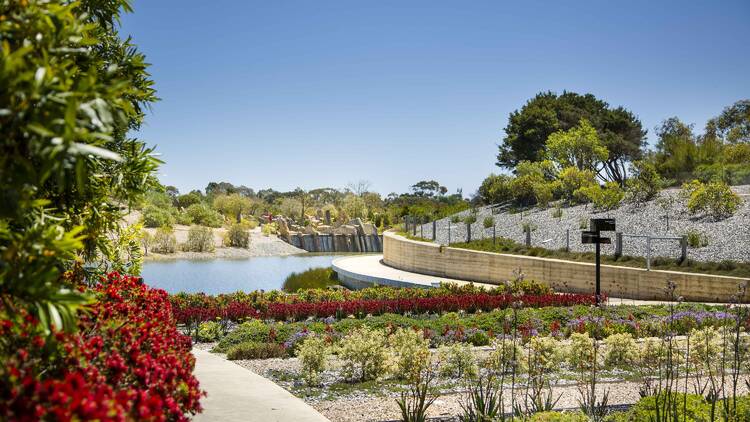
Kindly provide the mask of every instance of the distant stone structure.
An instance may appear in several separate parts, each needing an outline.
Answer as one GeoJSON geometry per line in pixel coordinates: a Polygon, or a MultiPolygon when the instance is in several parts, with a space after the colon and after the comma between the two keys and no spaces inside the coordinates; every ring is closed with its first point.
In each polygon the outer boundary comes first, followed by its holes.
{"type": "MultiPolygon", "coordinates": [[[[303,249],[309,252],[356,252],[369,253],[382,252],[382,236],[378,234],[376,227],[369,223],[364,223],[359,218],[351,220],[347,224],[321,225],[315,227],[311,224],[304,228],[292,224],[286,234],[281,238],[296,247],[303,249]]],[[[326,222],[331,218],[329,212],[326,216],[326,222]]],[[[279,234],[282,233],[280,224],[279,234]]]]}

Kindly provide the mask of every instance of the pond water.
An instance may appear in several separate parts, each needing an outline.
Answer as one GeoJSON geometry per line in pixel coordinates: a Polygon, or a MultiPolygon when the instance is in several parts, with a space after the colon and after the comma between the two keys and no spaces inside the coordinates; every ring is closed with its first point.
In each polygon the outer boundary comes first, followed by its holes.
{"type": "Polygon", "coordinates": [[[244,259],[182,260],[158,261],[148,261],[143,264],[142,277],[148,285],[166,290],[169,293],[186,292],[190,293],[203,292],[210,294],[229,293],[242,290],[247,292],[261,289],[266,290],[281,289],[284,279],[293,272],[299,272],[318,267],[329,267],[333,259],[340,255],[303,254],[299,255],[264,257],[255,257],[244,259]]]}

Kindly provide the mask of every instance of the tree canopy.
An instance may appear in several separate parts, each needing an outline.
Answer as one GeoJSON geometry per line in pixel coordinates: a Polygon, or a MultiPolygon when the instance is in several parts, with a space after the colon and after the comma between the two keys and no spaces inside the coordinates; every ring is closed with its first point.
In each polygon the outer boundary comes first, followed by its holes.
{"type": "Polygon", "coordinates": [[[642,157],[646,133],[641,123],[633,113],[622,107],[613,108],[606,102],[598,99],[592,94],[583,95],[572,92],[564,92],[560,95],[550,92],[541,92],[531,99],[520,109],[511,113],[505,131],[506,135],[499,147],[496,164],[500,167],[513,169],[522,161],[540,161],[545,155],[547,138],[555,132],[569,130],[578,125],[582,119],[586,119],[596,131],[602,144],[608,149],[608,157],[603,162],[602,172],[608,179],[623,184],[626,178],[626,163],[642,157]]]}

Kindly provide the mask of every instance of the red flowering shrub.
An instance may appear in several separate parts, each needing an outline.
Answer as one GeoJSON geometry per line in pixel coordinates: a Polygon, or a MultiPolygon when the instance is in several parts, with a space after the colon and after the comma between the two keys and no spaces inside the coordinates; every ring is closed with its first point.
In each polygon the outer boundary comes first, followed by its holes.
{"type": "Polygon", "coordinates": [[[217,319],[227,319],[235,321],[250,318],[258,318],[282,320],[298,320],[310,317],[322,318],[331,316],[342,317],[349,315],[376,315],[386,313],[436,313],[464,311],[468,312],[485,311],[509,307],[513,302],[520,301],[526,307],[569,306],[595,304],[595,299],[593,295],[567,294],[519,295],[501,294],[467,294],[463,295],[449,295],[433,297],[421,297],[379,300],[369,300],[365,299],[321,302],[302,302],[286,303],[280,302],[264,304],[263,309],[257,309],[248,304],[237,302],[222,303],[211,299],[208,295],[202,304],[191,303],[181,307],[177,302],[175,313],[178,322],[192,326],[201,321],[217,319]]]}
{"type": "Polygon", "coordinates": [[[39,323],[28,315],[20,322],[0,321],[0,354],[5,360],[0,368],[0,420],[30,421],[35,420],[95,420],[110,421],[140,420],[157,421],[188,420],[188,415],[200,412],[199,400],[202,394],[192,373],[194,365],[190,338],[178,332],[167,295],[163,290],[149,288],[139,278],[112,273],[94,288],[98,301],[79,316],[78,331],[72,334],[57,332],[50,337],[43,336],[39,323]]]}

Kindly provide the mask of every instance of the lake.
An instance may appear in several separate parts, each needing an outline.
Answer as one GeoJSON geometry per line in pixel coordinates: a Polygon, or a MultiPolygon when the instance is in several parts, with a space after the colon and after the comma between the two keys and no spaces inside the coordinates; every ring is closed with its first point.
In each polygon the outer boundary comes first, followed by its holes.
{"type": "Polygon", "coordinates": [[[158,261],[148,261],[143,264],[142,276],[148,285],[166,290],[169,293],[186,292],[190,293],[203,292],[210,294],[229,293],[237,291],[270,290],[281,288],[286,277],[293,272],[299,272],[318,267],[329,267],[333,259],[342,255],[303,254],[299,255],[264,257],[255,257],[244,259],[180,260],[158,261]]]}

